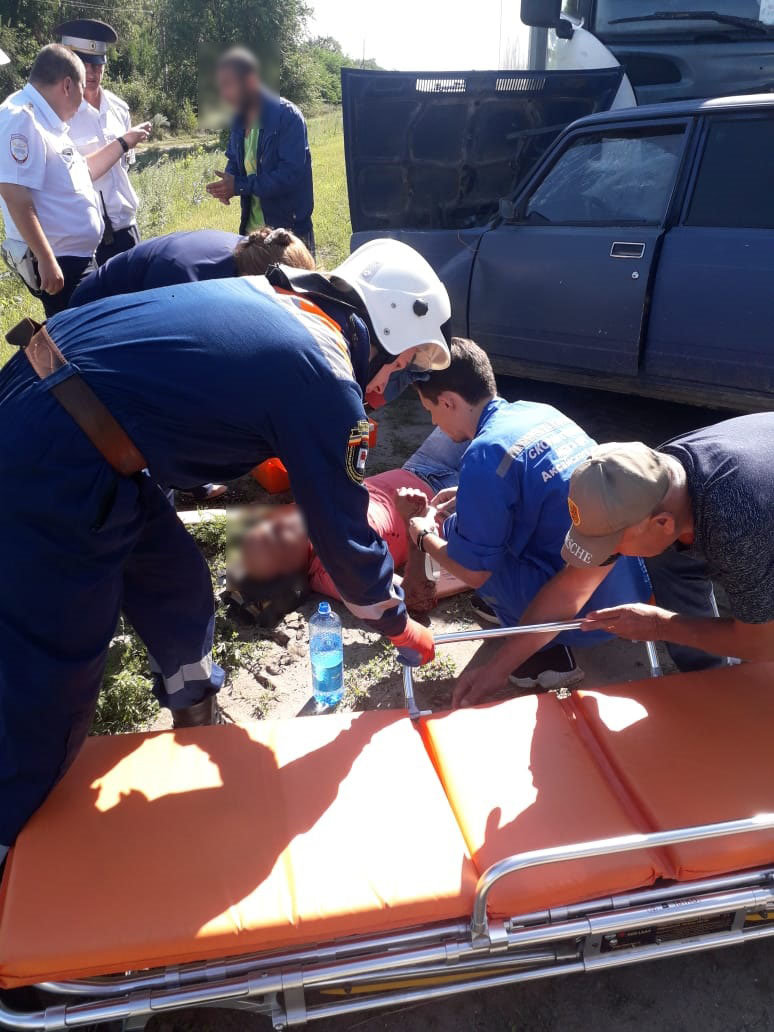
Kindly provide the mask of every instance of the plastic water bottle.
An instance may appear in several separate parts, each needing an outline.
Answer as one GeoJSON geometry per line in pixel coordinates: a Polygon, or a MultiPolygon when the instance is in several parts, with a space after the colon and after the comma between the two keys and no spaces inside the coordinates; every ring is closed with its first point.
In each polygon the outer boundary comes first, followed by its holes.
{"type": "Polygon", "coordinates": [[[340,701],[343,695],[343,658],[342,627],[340,619],[331,609],[330,605],[326,600],[319,604],[317,612],[311,617],[309,636],[314,698],[319,707],[333,707],[340,701]]]}

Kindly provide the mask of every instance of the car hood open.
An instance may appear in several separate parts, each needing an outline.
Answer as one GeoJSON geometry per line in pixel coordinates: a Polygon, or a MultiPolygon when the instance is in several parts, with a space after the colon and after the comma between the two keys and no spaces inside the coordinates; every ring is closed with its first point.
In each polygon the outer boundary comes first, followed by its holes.
{"type": "Polygon", "coordinates": [[[620,67],[588,71],[495,71],[414,73],[342,69],[343,122],[352,231],[406,228],[461,228],[484,224],[496,213],[499,199],[510,195],[563,128],[579,117],[610,108],[623,76],[620,67]]]}

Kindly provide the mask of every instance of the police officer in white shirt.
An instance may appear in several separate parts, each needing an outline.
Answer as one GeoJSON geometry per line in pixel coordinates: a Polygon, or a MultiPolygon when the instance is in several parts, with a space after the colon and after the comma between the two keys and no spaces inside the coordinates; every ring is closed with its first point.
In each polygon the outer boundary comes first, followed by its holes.
{"type": "MultiPolygon", "coordinates": [[[[94,19],[77,19],[61,24],[56,31],[64,45],[77,54],[85,64],[86,78],[83,103],[70,122],[70,134],[81,154],[87,156],[125,133],[131,126],[129,107],[122,99],[102,86],[108,45],[117,42],[117,35],[110,25],[94,19]]],[[[105,223],[105,232],[95,255],[97,265],[102,265],[109,258],[134,246],[140,240],[135,218],[139,202],[128,175],[128,166],[135,162],[135,154],[132,148],[103,176],[93,183],[100,199],[105,223]]]]}
{"type": "Polygon", "coordinates": [[[101,177],[130,149],[148,136],[148,126],[135,127],[85,158],[76,149],[67,125],[82,103],[85,78],[84,66],[80,58],[58,43],[43,47],[33,63],[28,84],[0,104],[0,200],[6,233],[2,251],[36,296],[40,297],[47,317],[67,307],[71,294],[85,274],[94,269],[94,253],[103,236],[104,224],[100,203],[91,181],[101,177]]]}

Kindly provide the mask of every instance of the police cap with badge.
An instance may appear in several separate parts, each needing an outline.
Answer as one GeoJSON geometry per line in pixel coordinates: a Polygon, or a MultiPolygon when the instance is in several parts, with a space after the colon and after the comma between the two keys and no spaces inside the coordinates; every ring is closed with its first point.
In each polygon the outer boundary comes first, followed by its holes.
{"type": "Polygon", "coordinates": [[[61,24],[55,31],[61,38],[62,45],[73,51],[86,63],[101,65],[105,65],[108,46],[117,42],[117,34],[111,26],[101,21],[92,19],[75,19],[61,24]]]}

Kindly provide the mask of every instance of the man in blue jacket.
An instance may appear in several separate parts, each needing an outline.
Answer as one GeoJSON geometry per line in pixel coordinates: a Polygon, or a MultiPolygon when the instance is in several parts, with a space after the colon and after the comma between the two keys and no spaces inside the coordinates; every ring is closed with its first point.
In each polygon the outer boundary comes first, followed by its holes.
{"type": "Polygon", "coordinates": [[[427,662],[433,655],[432,633],[408,617],[386,544],[367,523],[368,493],[363,486],[369,434],[363,398],[390,397],[397,373],[419,375],[448,363],[449,296],[429,265],[412,249],[394,240],[377,240],[355,251],[330,277],[276,266],[277,291],[263,275],[189,283],[106,299],[61,313],[44,328],[21,324],[9,336],[22,349],[0,370],[0,475],[5,489],[0,521],[0,860],[21,828],[75,756],[88,731],[120,609],[148,647],[156,697],[172,710],[176,728],[211,722],[225,673],[212,659],[214,616],[212,585],[207,565],[158,485],[193,486],[211,478],[234,479],[267,457],[278,455],[288,468],[293,492],[307,519],[311,541],[352,615],[392,641],[408,662],[427,662]]]}
{"type": "Polygon", "coordinates": [[[296,106],[268,90],[261,82],[257,58],[244,48],[233,48],[222,56],[217,67],[217,84],[221,98],[235,113],[226,154],[227,162],[225,172],[216,172],[218,181],[207,186],[208,193],[226,205],[235,195],[240,198],[241,209],[240,234],[246,234],[264,225],[287,228],[294,232],[314,254],[312,215],[314,205],[311,154],[309,149],[305,119],[296,106]]]}

